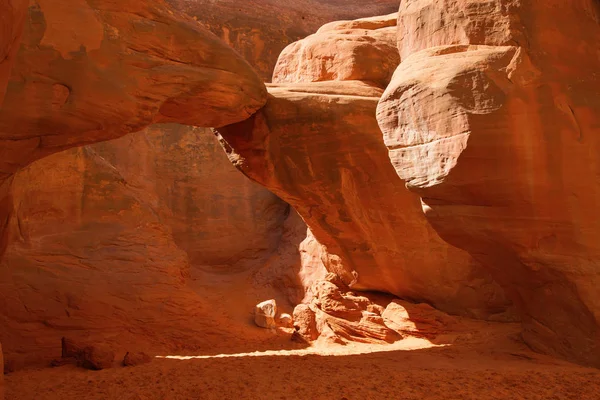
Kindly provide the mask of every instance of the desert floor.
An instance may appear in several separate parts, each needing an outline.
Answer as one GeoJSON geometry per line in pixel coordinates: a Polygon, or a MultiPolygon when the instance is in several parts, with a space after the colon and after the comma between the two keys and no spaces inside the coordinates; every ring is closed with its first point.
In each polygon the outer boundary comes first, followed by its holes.
{"type": "MultiPolygon", "coordinates": [[[[70,366],[19,371],[6,376],[7,400],[44,399],[334,399],[342,400],[369,399],[577,399],[600,399],[600,370],[582,367],[531,352],[519,339],[519,325],[475,322],[473,331],[445,335],[442,339],[450,344],[440,346],[423,339],[409,338],[390,345],[355,344],[343,346],[323,345],[319,347],[279,349],[270,351],[206,356],[199,358],[155,358],[152,363],[134,367],[120,367],[99,371],[89,371],[70,366]]],[[[273,342],[280,347],[285,343],[285,333],[274,332],[273,342]]]]}

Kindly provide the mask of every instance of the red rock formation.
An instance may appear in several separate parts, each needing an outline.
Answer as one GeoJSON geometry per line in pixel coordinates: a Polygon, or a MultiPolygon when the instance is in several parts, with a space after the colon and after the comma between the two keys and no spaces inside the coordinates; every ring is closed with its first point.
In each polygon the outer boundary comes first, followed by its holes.
{"type": "Polygon", "coordinates": [[[357,289],[386,291],[402,297],[429,302],[440,308],[451,312],[486,318],[505,311],[507,303],[501,290],[466,253],[452,247],[439,238],[422,215],[418,198],[409,192],[390,165],[375,117],[375,109],[382,89],[357,81],[275,85],[269,86],[270,96],[266,106],[250,119],[241,123],[218,129],[232,162],[252,179],[264,185],[290,204],[298,211],[322,246],[321,256],[328,270],[342,276],[346,283],[357,289]]]}
{"type": "MultiPolygon", "coordinates": [[[[63,324],[103,335],[114,335],[119,331],[91,321],[105,318],[112,307],[120,307],[123,318],[138,313],[149,321],[157,320],[153,311],[134,309],[122,300],[137,294],[152,304],[163,296],[147,285],[141,293],[126,294],[125,284],[137,285],[138,280],[163,282],[168,294],[174,289],[172,315],[158,330],[176,331],[182,327],[171,318],[195,318],[198,301],[177,279],[189,269],[186,256],[194,266],[210,270],[247,268],[274,250],[281,236],[285,205],[263,191],[239,191],[239,180],[229,178],[220,166],[205,161],[205,140],[188,133],[185,139],[173,139],[182,128],[162,127],[118,141],[63,153],[22,172],[4,209],[15,210],[8,230],[12,240],[4,263],[8,277],[4,308],[8,310],[4,333],[12,353],[28,348],[43,352],[54,345],[55,332],[32,326],[43,320],[57,332],[63,324]],[[89,293],[89,299],[81,305],[61,319],[62,297],[76,297],[89,293]],[[31,292],[41,269],[54,276],[62,263],[71,264],[65,277],[43,278],[45,288],[31,292]],[[94,289],[75,264],[78,258],[94,271],[94,289]],[[19,317],[15,300],[22,297],[29,308],[25,317],[19,317]],[[38,307],[51,292],[58,293],[53,307],[38,307]],[[29,322],[24,339],[9,336],[22,329],[23,320],[29,322]],[[112,258],[114,243],[128,244],[132,243],[112,258]],[[220,185],[204,191],[201,187],[215,181],[220,185]],[[107,270],[119,270],[123,275],[107,276],[107,270]],[[53,254],[56,260],[48,266],[47,253],[53,254]],[[48,235],[57,223],[61,225],[59,232],[48,235]],[[81,287],[74,295],[69,286],[81,287]],[[144,276],[138,276],[139,267],[145,269],[144,276]],[[18,263],[28,266],[17,270],[18,263]]],[[[5,151],[11,172],[36,158],[65,147],[118,136],[152,122],[175,119],[182,122],[218,126],[241,110],[250,113],[259,106],[261,88],[243,64],[179,15],[170,13],[158,3],[113,5],[107,8],[103,1],[73,9],[40,1],[38,6],[31,8],[25,37],[9,93],[10,103],[1,116],[5,131],[17,121],[23,122],[24,132],[42,136],[55,129],[61,134],[42,138],[51,148],[26,155],[32,141],[13,141],[5,151]],[[250,99],[226,99],[232,81],[250,93],[250,99]],[[163,98],[175,91],[185,92],[195,103],[163,98]],[[209,60],[213,69],[195,70],[195,62],[209,60]],[[216,94],[199,100],[193,91],[201,89],[216,94]],[[88,127],[97,122],[102,126],[89,137],[88,127]],[[210,104],[220,107],[223,102],[228,109],[209,109],[210,104]],[[172,38],[168,47],[161,41],[164,36],[172,38]],[[48,78],[33,80],[29,74],[48,78]],[[129,14],[116,13],[126,7],[129,14]],[[23,147],[15,152],[14,143],[23,147]],[[48,62],[38,63],[40,56],[48,62]]],[[[290,259],[288,241],[256,276],[255,285],[281,285],[290,301],[301,301],[310,282],[322,275],[322,264],[315,254],[321,247],[310,236],[301,245],[299,259],[290,259]],[[298,264],[303,265],[301,277],[294,276],[298,264]]],[[[326,15],[355,16],[375,8],[388,11],[393,0],[358,9],[349,5],[341,10],[316,3],[319,23],[307,23],[306,32],[331,19],[326,15]]],[[[285,44],[305,33],[281,32],[278,26],[264,32],[285,44]]],[[[237,32],[226,31],[225,39],[242,51],[247,44],[237,32]]],[[[278,22],[289,21],[292,5],[285,5],[284,11],[262,16],[278,22]]],[[[292,222],[295,245],[302,235],[302,221],[292,222]]],[[[248,58],[257,66],[272,65],[259,63],[262,55],[248,58]]],[[[265,47],[251,41],[250,45],[260,53],[265,47]]],[[[234,21],[248,26],[248,19],[234,21]]],[[[131,322],[122,320],[123,326],[132,326],[131,322]]]]}
{"type": "Polygon", "coordinates": [[[265,253],[269,253],[276,247],[281,235],[282,226],[288,212],[288,206],[271,193],[250,182],[234,169],[224,163],[228,161],[210,130],[173,124],[162,124],[149,127],[145,131],[127,136],[118,140],[100,143],[87,147],[118,170],[120,177],[145,197],[156,211],[160,220],[169,226],[176,244],[188,254],[191,264],[217,269],[228,269],[235,265],[239,268],[254,263],[265,253]]]}
{"type": "Polygon", "coordinates": [[[24,24],[28,2],[27,0],[8,0],[0,3],[0,107],[4,98],[6,87],[15,58],[19,46],[24,24]]]}
{"type": "Polygon", "coordinates": [[[466,250],[485,265],[512,298],[522,313],[525,341],[535,349],[563,356],[569,359],[600,366],[600,225],[596,216],[596,205],[600,197],[599,138],[600,92],[598,46],[600,38],[600,4],[591,0],[561,1],[533,0],[525,2],[506,0],[485,1],[414,0],[401,2],[399,19],[399,45],[402,61],[379,105],[378,117],[393,165],[410,188],[421,195],[426,215],[441,236],[449,242],[466,250]]]}
{"type": "Polygon", "coordinates": [[[355,342],[378,344],[392,343],[405,339],[425,338],[432,343],[451,344],[461,339],[462,334],[470,335],[474,324],[481,324],[482,322],[448,315],[425,303],[415,304],[395,299],[390,302],[390,296],[370,293],[367,298],[348,291],[347,287],[333,274],[329,274],[323,279],[315,281],[309,290],[313,296],[309,302],[296,306],[294,310],[294,340],[302,342],[314,342],[318,346],[322,344],[345,344],[355,342]]]}
{"type": "MultiPolygon", "coordinates": [[[[367,310],[373,309],[373,305],[369,299],[349,292],[343,293],[340,287],[329,280],[322,280],[314,283],[311,289],[314,295],[307,313],[313,313],[314,317],[307,318],[305,304],[297,306],[298,311],[293,312],[301,319],[296,323],[297,333],[308,339],[313,329],[318,333],[320,342],[344,344],[348,342],[357,342],[378,344],[391,343],[401,339],[400,334],[387,326],[380,314],[367,310]]],[[[328,278],[332,276],[337,279],[332,273],[328,278]]]]}
{"type": "Polygon", "coordinates": [[[10,174],[34,160],[65,148],[118,137],[130,132],[135,132],[154,122],[176,122],[201,126],[217,126],[245,119],[264,104],[266,94],[264,86],[252,68],[226,44],[184,15],[171,10],[159,0],[142,2],[134,0],[119,1],[99,0],[88,2],[81,0],[39,0],[30,7],[26,27],[0,114],[0,173],[10,174]]]}
{"type": "Polygon", "coordinates": [[[4,93],[7,75],[14,60],[14,66],[0,114],[0,257],[7,243],[8,212],[12,207],[9,191],[12,174],[33,161],[66,148],[113,138],[142,129],[151,123],[173,121],[198,125],[214,126],[244,119],[264,104],[266,92],[260,79],[248,64],[222,41],[203,29],[192,19],[170,9],[160,0],[142,2],[131,0],[116,2],[108,0],[82,1],[37,1],[29,8],[22,43],[17,54],[19,30],[28,2],[11,0],[0,5],[2,31],[0,37],[0,93],[4,93]]]}
{"type": "Polygon", "coordinates": [[[398,8],[398,0],[380,0],[365,2],[361,0],[297,0],[293,1],[269,0],[248,0],[244,1],[232,0],[166,0],[174,7],[194,17],[201,25],[210,30],[238,51],[259,73],[265,81],[269,81],[278,57],[283,49],[289,44],[313,33],[325,23],[342,19],[352,19],[395,12],[398,8]]]}
{"type": "MultiPolygon", "coordinates": [[[[244,119],[263,104],[266,92],[260,80],[246,62],[217,38],[180,13],[174,13],[160,2],[65,1],[38,1],[30,6],[21,48],[18,40],[27,3],[12,0],[1,4],[2,31],[0,47],[0,91],[3,95],[11,64],[15,61],[5,100],[0,111],[0,256],[12,238],[8,256],[3,259],[1,308],[3,312],[2,340],[10,353],[26,348],[40,350],[39,356],[56,344],[43,331],[83,327],[106,328],[106,335],[111,335],[111,318],[99,323],[116,308],[127,309],[134,298],[160,302],[164,299],[196,309],[182,285],[181,272],[188,267],[186,254],[176,247],[168,227],[161,225],[150,205],[138,197],[135,189],[123,184],[123,177],[92,150],[79,150],[23,173],[10,196],[11,175],[32,161],[65,148],[120,136],[159,121],[175,121],[210,126],[244,119]],[[133,290],[126,286],[139,279],[133,266],[149,269],[133,290]],[[146,279],[164,284],[167,289],[159,293],[148,289],[146,279]],[[70,318],[69,306],[82,312],[70,318]],[[113,268],[114,276],[102,275],[103,270],[113,268]],[[77,268],[79,258],[89,266],[77,268]],[[97,210],[80,209],[85,203],[97,210]],[[114,270],[116,264],[121,267],[121,275],[114,270]]],[[[128,314],[157,319],[146,308],[128,314]]],[[[185,320],[195,312],[187,312],[185,320]]]]}
{"type": "MultiPolygon", "coordinates": [[[[20,42],[25,18],[26,10],[28,2],[25,0],[13,0],[0,3],[0,106],[2,106],[10,74],[20,42]]],[[[0,257],[3,253],[7,242],[5,228],[8,222],[8,218],[6,211],[9,207],[10,198],[8,194],[10,182],[6,182],[10,175],[0,170],[0,257]]],[[[1,341],[0,344],[0,399],[4,399],[4,361],[1,341]]]]}
{"type": "Polygon", "coordinates": [[[382,87],[386,86],[400,61],[395,43],[397,32],[396,24],[397,14],[391,14],[386,16],[361,19],[353,21],[340,21],[327,24],[320,28],[317,33],[286,47],[279,57],[273,76],[273,83],[291,83],[341,80],[359,80],[373,83],[382,87]]]}
{"type": "Polygon", "coordinates": [[[265,189],[248,180],[231,165],[211,132],[204,129],[172,125],[158,125],[117,140],[70,150],[38,161],[16,174],[12,191],[13,205],[8,226],[9,244],[0,265],[0,338],[9,359],[17,361],[18,366],[54,357],[63,334],[129,351],[143,350],[155,354],[183,347],[189,350],[210,346],[212,351],[238,346],[255,335],[246,320],[258,296],[275,297],[285,310],[292,311],[290,301],[299,302],[303,298],[302,278],[307,286],[312,278],[295,276],[304,263],[306,272],[319,268],[299,253],[299,244],[306,235],[306,227],[287,218],[290,207],[265,189]]]}
{"type": "Polygon", "coordinates": [[[92,370],[100,370],[113,367],[115,354],[110,348],[100,345],[78,342],[68,338],[63,337],[61,341],[62,345],[62,358],[61,362],[67,363],[71,361],[80,367],[92,370]]]}

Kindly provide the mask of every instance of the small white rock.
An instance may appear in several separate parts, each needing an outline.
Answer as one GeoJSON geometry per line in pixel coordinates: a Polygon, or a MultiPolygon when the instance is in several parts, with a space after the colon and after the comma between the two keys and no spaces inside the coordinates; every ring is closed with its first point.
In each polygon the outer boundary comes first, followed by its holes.
{"type": "Polygon", "coordinates": [[[275,318],[277,312],[277,308],[276,301],[273,299],[264,301],[256,305],[255,310],[255,324],[260,327],[267,328],[273,328],[277,326],[275,318]]]}

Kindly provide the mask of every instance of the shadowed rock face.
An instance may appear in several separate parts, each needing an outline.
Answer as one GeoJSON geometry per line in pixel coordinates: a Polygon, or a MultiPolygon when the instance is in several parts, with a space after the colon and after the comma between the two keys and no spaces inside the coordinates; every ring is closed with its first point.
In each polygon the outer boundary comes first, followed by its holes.
{"type": "MultiPolygon", "coordinates": [[[[246,268],[260,259],[262,254],[276,248],[280,239],[282,225],[289,211],[287,205],[269,191],[250,181],[229,165],[221,147],[209,129],[191,127],[175,124],[156,124],[142,131],[114,141],[104,142],[86,147],[118,170],[121,177],[133,187],[154,206],[159,217],[170,229],[176,244],[187,253],[191,263],[205,268],[231,269],[234,264],[239,268],[246,268]]],[[[93,176],[96,172],[90,168],[88,175],[93,176]]]]}
{"type": "Polygon", "coordinates": [[[3,99],[10,74],[19,46],[26,14],[28,0],[11,0],[0,3],[0,106],[2,103],[3,99]]]}
{"type": "MultiPolygon", "coordinates": [[[[25,20],[28,0],[11,0],[0,3],[0,106],[2,106],[6,88],[19,46],[25,20]]],[[[6,211],[10,206],[10,199],[8,195],[10,184],[9,179],[12,173],[0,167],[0,258],[6,243],[6,236],[4,227],[7,225],[8,218],[6,211]]],[[[9,152],[4,152],[0,145],[0,155],[3,159],[8,156],[9,152]]],[[[0,398],[2,398],[2,393],[0,393],[0,398]]]]}
{"type": "MultiPolygon", "coordinates": [[[[505,312],[509,304],[498,286],[468,254],[449,245],[439,238],[422,215],[419,199],[408,191],[391,166],[375,116],[376,107],[383,90],[367,82],[342,80],[354,76],[338,74],[335,81],[277,84],[270,85],[267,105],[249,120],[217,129],[232,162],[249,177],[265,186],[290,204],[298,211],[322,246],[321,257],[327,269],[341,276],[346,283],[357,289],[386,291],[410,299],[429,302],[446,311],[483,318],[507,318],[505,312]]],[[[306,58],[305,63],[313,62],[304,71],[318,71],[327,54],[336,54],[336,43],[347,35],[348,42],[380,49],[387,38],[389,51],[396,54],[395,37],[385,35],[375,40],[361,40],[358,32],[362,32],[362,38],[373,38],[373,31],[386,28],[386,18],[375,18],[370,20],[329,24],[307,42],[316,49],[319,37],[325,38],[320,54],[324,57],[306,58]],[[327,32],[335,31],[336,39],[330,42],[327,32]],[[337,29],[361,25],[363,29],[337,29]]],[[[275,77],[278,81],[313,79],[309,74],[277,64],[275,77]]],[[[280,63],[298,62],[304,52],[290,50],[281,55],[280,63]]],[[[366,77],[378,73],[381,64],[362,63],[360,76],[366,77]]],[[[332,74],[325,74],[316,79],[331,79],[332,74]]],[[[287,49],[302,48],[303,41],[287,49]]],[[[352,60],[353,50],[346,53],[352,60]]]]}
{"type": "Polygon", "coordinates": [[[402,61],[378,106],[378,118],[395,170],[412,190],[421,196],[426,217],[445,240],[468,251],[486,266],[515,302],[522,314],[525,339],[533,348],[600,367],[600,224],[597,217],[597,205],[600,198],[600,169],[597,158],[600,153],[600,93],[598,45],[600,38],[600,3],[591,0],[561,1],[487,1],[413,0],[401,2],[399,18],[399,45],[402,61]]]}
{"type": "MultiPolygon", "coordinates": [[[[0,306],[9,320],[34,324],[46,321],[55,328],[70,326],[90,327],[95,318],[113,308],[122,307],[121,299],[87,307],[88,315],[83,314],[83,322],[55,322],[57,314],[64,318],[64,286],[97,279],[97,289],[81,284],[75,297],[94,293],[100,298],[103,289],[110,287],[117,298],[121,289],[100,272],[91,273],[85,266],[65,273],[82,259],[104,271],[117,263],[125,272],[124,283],[140,269],[130,267],[149,259],[147,280],[164,283],[168,290],[157,293],[141,288],[136,292],[150,304],[157,304],[169,297],[180,305],[194,303],[181,287],[181,272],[187,268],[186,254],[173,243],[172,232],[160,220],[140,191],[123,184],[123,177],[93,149],[79,150],[37,167],[37,187],[32,188],[28,173],[11,187],[14,173],[36,160],[68,148],[118,137],[142,129],[155,122],[176,122],[205,126],[216,126],[246,119],[266,102],[266,90],[261,80],[245,60],[225,43],[183,14],[170,9],[162,1],[62,0],[10,1],[1,4],[2,32],[0,40],[0,94],[4,89],[11,63],[13,67],[0,114],[0,257],[5,288],[0,306]],[[34,304],[24,317],[19,293],[34,304]],[[18,39],[22,19],[25,23],[20,48],[18,39]],[[121,261],[98,266],[114,256],[121,261]],[[85,203],[98,211],[83,210],[85,203]],[[15,242],[26,245],[16,251],[15,242]],[[36,291],[39,284],[49,292],[36,291]],[[10,254],[2,257],[8,245],[10,254]],[[34,190],[36,199],[28,198],[34,190]]],[[[33,351],[50,345],[34,326],[32,332],[7,322],[4,327],[32,342],[40,341],[33,351]]],[[[20,341],[9,339],[8,348],[13,352],[20,341]]],[[[99,329],[109,327],[98,322],[99,329]]]]}
{"type": "Polygon", "coordinates": [[[298,246],[307,233],[302,221],[288,219],[289,206],[267,190],[244,177],[232,166],[209,130],[164,123],[116,140],[68,150],[37,161],[16,174],[13,183],[7,249],[0,263],[0,338],[9,359],[20,363],[35,363],[57,353],[62,335],[89,336],[97,343],[108,342],[118,349],[125,344],[130,352],[138,347],[153,354],[182,346],[191,349],[209,345],[215,347],[248,339],[247,332],[236,338],[246,327],[246,310],[251,310],[258,296],[275,296],[286,311],[290,301],[300,301],[304,293],[298,273],[302,263],[304,273],[311,272],[310,260],[302,261],[298,246]],[[293,237],[285,238],[291,228],[293,237]]]}
{"type": "Polygon", "coordinates": [[[176,122],[201,126],[218,126],[246,119],[265,103],[266,93],[264,86],[254,71],[235,51],[184,14],[170,10],[162,1],[60,0],[36,0],[30,5],[20,48],[16,58],[0,115],[0,174],[8,175],[34,160],[66,148],[118,137],[139,130],[154,122],[176,122]]]}
{"type": "Polygon", "coordinates": [[[398,11],[398,0],[380,0],[365,2],[361,0],[300,0],[292,1],[268,0],[249,0],[245,1],[231,0],[167,0],[170,5],[196,18],[200,24],[214,33],[238,51],[258,72],[265,81],[269,81],[279,55],[286,46],[313,33],[326,23],[343,19],[352,19],[390,13],[398,11]]]}

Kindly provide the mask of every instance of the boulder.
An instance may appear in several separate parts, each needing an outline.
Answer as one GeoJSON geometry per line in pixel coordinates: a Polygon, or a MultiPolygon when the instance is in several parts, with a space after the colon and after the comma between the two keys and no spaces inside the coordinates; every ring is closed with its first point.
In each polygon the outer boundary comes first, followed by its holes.
{"type": "Polygon", "coordinates": [[[392,343],[402,338],[398,333],[386,326],[382,318],[373,314],[367,312],[363,312],[359,319],[350,320],[333,316],[318,309],[316,311],[316,318],[317,330],[321,333],[325,332],[325,337],[328,342],[331,340],[331,333],[333,333],[337,339],[336,341],[344,344],[350,342],[370,343],[373,344],[392,343]]]}
{"type": "MultiPolygon", "coordinates": [[[[118,349],[133,351],[148,348],[163,353],[184,341],[190,348],[206,343],[209,330],[223,339],[221,315],[210,312],[210,294],[232,290],[222,279],[208,283],[213,274],[237,274],[262,269],[267,263],[274,269],[256,286],[263,288],[276,279],[285,279],[295,285],[302,266],[298,246],[306,235],[306,227],[298,216],[293,224],[298,233],[282,247],[283,226],[290,212],[289,206],[261,186],[247,179],[232,166],[210,130],[174,124],[158,124],[116,140],[67,150],[37,161],[15,174],[11,193],[10,216],[6,224],[6,251],[0,262],[0,335],[7,357],[26,356],[25,364],[46,365],[54,355],[57,340],[75,331],[90,332],[99,343],[108,337],[119,338],[118,349]],[[195,273],[209,275],[197,281],[210,287],[190,287],[192,268],[195,273]],[[269,260],[275,250],[281,253],[281,259],[269,260]]],[[[254,307],[254,298],[250,294],[246,303],[235,308],[254,307]]],[[[245,281],[244,291],[250,291],[255,283],[250,279],[245,281]]],[[[239,315],[239,327],[247,324],[245,316],[239,315]]],[[[293,301],[300,302],[305,294],[300,286],[301,295],[293,301]]]]}
{"type": "Polygon", "coordinates": [[[256,305],[255,309],[254,320],[257,326],[264,328],[275,328],[277,325],[275,318],[277,313],[277,306],[275,300],[271,299],[262,302],[256,305]]]}
{"type": "Polygon", "coordinates": [[[292,337],[292,339],[296,341],[309,343],[317,339],[319,335],[316,325],[315,313],[311,309],[308,304],[299,304],[294,308],[293,315],[293,324],[295,331],[292,337]]]}
{"type": "Polygon", "coordinates": [[[115,357],[115,353],[109,349],[103,347],[97,346],[88,346],[84,349],[79,362],[81,367],[92,370],[100,370],[112,367],[115,357]]]}
{"type": "Polygon", "coordinates": [[[287,46],[280,55],[273,74],[273,83],[286,83],[357,80],[366,81],[385,87],[391,78],[394,71],[400,61],[396,46],[396,24],[397,14],[391,14],[387,16],[362,19],[351,21],[332,22],[323,26],[314,34],[287,46]]]}
{"type": "Polygon", "coordinates": [[[70,359],[68,358],[76,359],[80,356],[83,351],[85,347],[85,344],[74,340],[70,338],[63,337],[61,340],[61,357],[65,359],[70,359]]]}
{"type": "Polygon", "coordinates": [[[417,304],[412,304],[404,302],[398,300],[394,300],[387,305],[381,315],[386,326],[404,336],[422,337],[429,339],[434,339],[439,335],[459,329],[455,318],[437,310],[425,303],[417,304]]]}
{"type": "Polygon", "coordinates": [[[375,305],[366,297],[358,297],[351,294],[342,294],[340,288],[330,281],[322,280],[314,283],[311,289],[314,296],[308,307],[296,308],[299,319],[297,334],[306,341],[310,341],[311,337],[318,336],[317,340],[321,342],[343,344],[351,342],[374,343],[391,343],[402,338],[399,334],[385,324],[381,315],[368,311],[369,308],[373,309],[375,305]],[[313,317],[316,334],[311,333],[313,317]]]}
{"type": "Polygon", "coordinates": [[[122,362],[122,366],[136,366],[152,362],[153,358],[149,355],[143,352],[127,352],[122,362]]]}
{"type": "Polygon", "coordinates": [[[63,337],[62,340],[62,356],[63,360],[74,360],[78,366],[86,369],[95,370],[100,370],[112,367],[115,357],[115,353],[110,349],[107,346],[94,344],[94,345],[63,337]]]}

